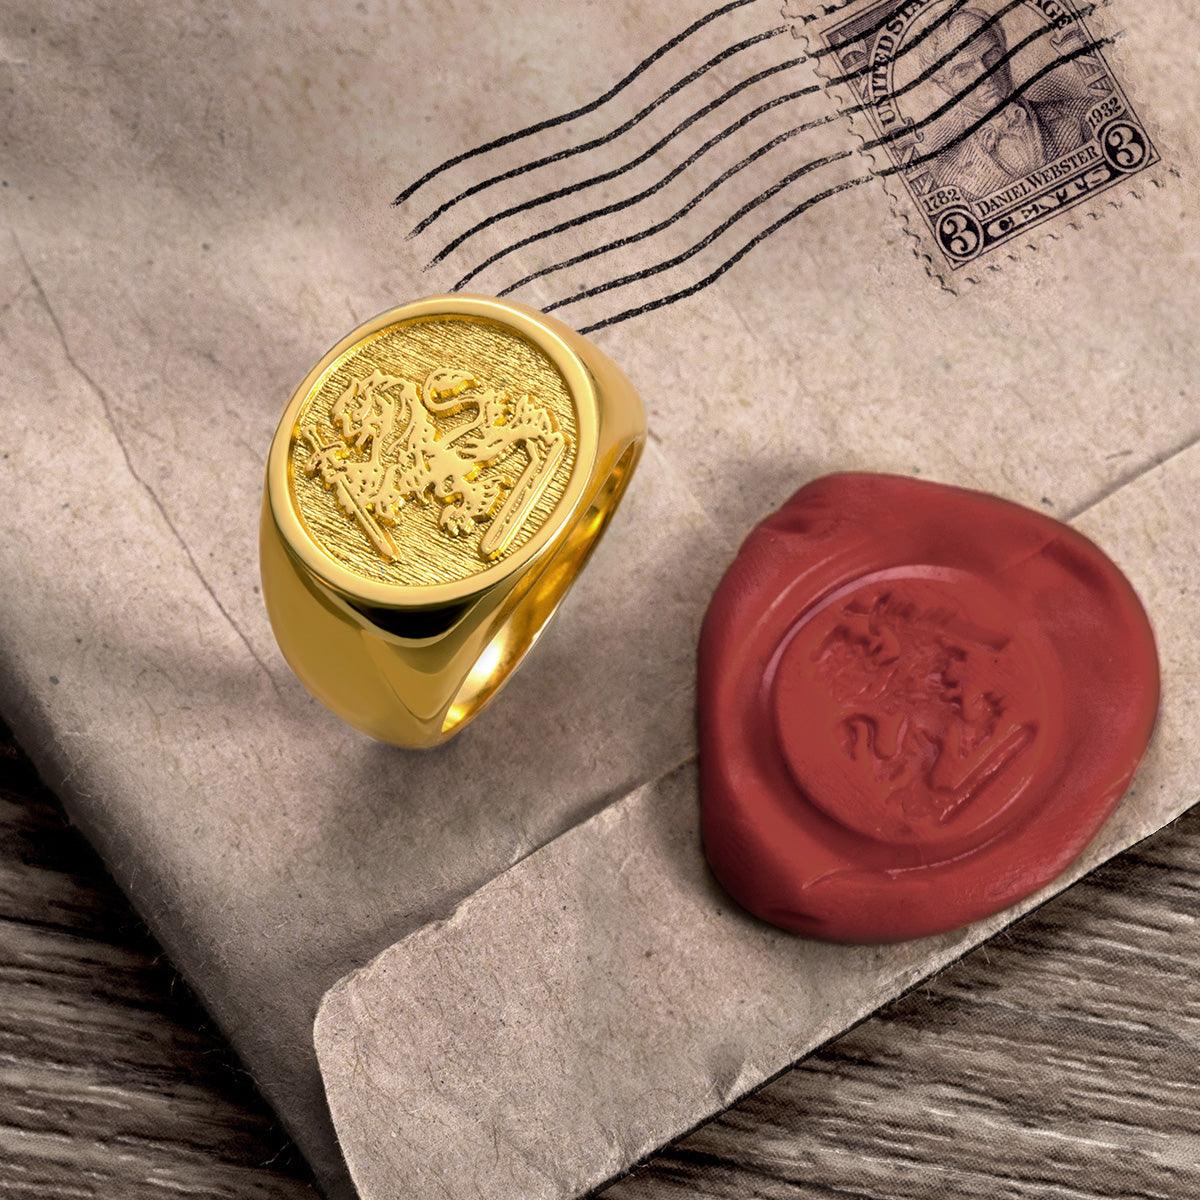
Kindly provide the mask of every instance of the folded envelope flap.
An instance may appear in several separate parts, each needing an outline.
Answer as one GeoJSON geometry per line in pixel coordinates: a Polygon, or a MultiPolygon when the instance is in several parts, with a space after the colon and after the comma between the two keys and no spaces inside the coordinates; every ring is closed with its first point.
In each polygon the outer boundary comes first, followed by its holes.
{"type": "Polygon", "coordinates": [[[1200,548],[1192,498],[1200,473],[1200,449],[1193,448],[1089,510],[1077,526],[1113,551],[1157,617],[1164,672],[1164,702],[1156,744],[1116,815],[1067,876],[1020,906],[955,934],[889,947],[838,947],[788,936],[746,916],[722,893],[704,867],[699,847],[695,770],[683,765],[567,833],[468,898],[446,919],[424,927],[330,989],[317,1019],[315,1040],[333,1118],[362,1200],[478,1195],[566,1200],[602,1184],[1006,925],[1105,859],[1157,830],[1197,801],[1200,756],[1190,735],[1200,714],[1199,649],[1185,597],[1200,548]]]}

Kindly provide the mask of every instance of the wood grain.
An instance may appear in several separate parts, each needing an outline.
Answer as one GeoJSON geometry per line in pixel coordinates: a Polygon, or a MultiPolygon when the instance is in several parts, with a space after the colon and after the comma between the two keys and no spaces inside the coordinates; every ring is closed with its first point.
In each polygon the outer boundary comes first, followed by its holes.
{"type": "Polygon", "coordinates": [[[229,1050],[78,833],[69,827],[55,799],[39,786],[32,769],[0,726],[0,1196],[14,1200],[73,1200],[78,1197],[130,1200],[177,1195],[218,1200],[313,1200],[307,1169],[229,1050]]]}
{"type": "MultiPolygon", "coordinates": [[[[1058,1200],[1157,1198],[1187,1200],[1200,1192],[1200,811],[1118,860],[609,1188],[605,1200],[944,1197],[1058,1200]]],[[[307,1170],[231,1053],[7,734],[0,729],[0,1198],[133,1198],[175,1194],[224,1200],[292,1200],[313,1195],[307,1170]]]]}

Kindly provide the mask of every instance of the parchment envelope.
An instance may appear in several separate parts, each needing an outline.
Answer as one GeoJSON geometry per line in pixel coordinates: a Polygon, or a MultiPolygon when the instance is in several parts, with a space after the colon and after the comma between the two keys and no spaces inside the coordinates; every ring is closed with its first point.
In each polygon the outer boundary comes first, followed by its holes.
{"type": "MultiPolygon", "coordinates": [[[[900,471],[980,487],[1076,522],[1128,571],[1154,616],[1164,669],[1163,717],[1146,768],[1080,871],[1157,829],[1197,801],[1200,639],[1192,616],[1200,481],[1195,181],[1196,4],[1111,3],[1087,18],[1100,50],[1072,41],[1047,4],[974,3],[1014,54],[1064,57],[991,123],[930,161],[929,186],[968,212],[989,171],[1013,178],[1012,211],[1036,213],[1028,228],[980,222],[978,236],[1003,242],[974,260],[976,228],[961,214],[936,225],[891,160],[844,84],[822,21],[771,0],[725,5],[601,2],[255,3],[229,11],[157,3],[14,3],[1,11],[0,456],[0,648],[4,714],[239,1051],[334,1195],[386,1197],[571,1197],[603,1182],[1018,915],[1012,911],[955,936],[883,950],[833,948],[783,936],[738,913],[704,873],[696,834],[693,649],[707,599],[747,529],[812,476],[846,468],[900,471]],[[652,440],[623,510],[554,624],[502,698],[450,747],[421,757],[369,743],[309,700],[276,651],[257,592],[257,524],[265,451],[290,390],[327,346],[359,320],[404,299],[450,288],[471,273],[470,290],[511,293],[585,329],[630,373],[648,405],[652,440]],[[451,155],[581,106],[588,111],[458,162],[393,209],[394,194],[451,155]],[[1080,185],[1115,178],[1073,209],[1045,180],[1077,154],[1080,185]],[[414,223],[498,175],[453,205],[411,241],[414,223]],[[658,47],[668,46],[625,86],[593,105],[658,47]]],[[[858,2],[830,7],[861,30],[875,9],[858,2]]],[[[911,154],[922,155],[930,124],[903,125],[911,154]]],[[[1042,70],[1031,58],[1011,86],[1042,70]]]]}

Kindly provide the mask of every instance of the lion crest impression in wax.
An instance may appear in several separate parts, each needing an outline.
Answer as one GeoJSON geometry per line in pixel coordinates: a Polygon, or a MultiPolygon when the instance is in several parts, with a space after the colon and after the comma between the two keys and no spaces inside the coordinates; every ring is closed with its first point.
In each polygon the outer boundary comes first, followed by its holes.
{"type": "Polygon", "coordinates": [[[859,834],[889,843],[963,845],[969,836],[987,828],[1024,790],[1032,765],[1052,734],[1047,688],[1029,644],[1007,632],[1017,624],[998,593],[988,597],[992,625],[979,624],[978,604],[969,617],[955,595],[954,578],[885,577],[862,584],[802,621],[776,669],[773,686],[776,731],[783,756],[796,783],[827,816],[859,834]]]}
{"type": "Polygon", "coordinates": [[[994,497],[897,477],[842,474],[811,483],[749,537],[714,597],[701,637],[699,689],[703,823],[706,852],[718,878],[746,908],[787,929],[833,940],[887,941],[944,931],[1005,907],[1049,882],[1077,856],[1118,802],[1148,742],[1158,702],[1158,669],[1152,631],[1131,586],[1098,548],[1067,526],[994,497]]]}

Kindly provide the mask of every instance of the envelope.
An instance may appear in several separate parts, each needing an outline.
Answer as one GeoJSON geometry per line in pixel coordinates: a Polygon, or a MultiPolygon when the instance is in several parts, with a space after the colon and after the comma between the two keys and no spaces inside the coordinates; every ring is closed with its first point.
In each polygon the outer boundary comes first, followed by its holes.
{"type": "Polygon", "coordinates": [[[227,11],[148,3],[17,3],[0,12],[0,72],[8,113],[0,157],[0,362],[4,531],[0,544],[2,713],[221,1026],[334,1197],[575,1196],[601,1184],[1020,915],[1012,910],[955,935],[886,949],[835,948],[779,934],[741,914],[704,871],[696,829],[695,640],[708,598],[750,527],[810,478],[842,468],[890,471],[990,490],[1079,525],[1128,571],[1155,621],[1165,680],[1160,729],[1135,787],[1069,879],[1167,823],[1196,801],[1197,637],[1191,615],[1200,480],[1195,183],[1193,0],[1169,7],[1042,0],[609,3],[287,4],[266,0],[227,11]],[[651,442],[620,514],[552,626],[501,698],[448,748],[420,756],[368,742],[309,699],[276,651],[258,593],[256,531],[266,449],[289,392],[326,347],[361,320],[404,299],[451,289],[510,295],[582,328],[632,376],[648,407],[651,442]]]}

